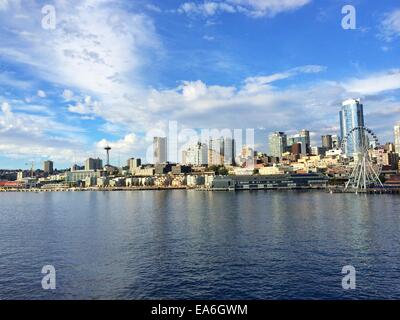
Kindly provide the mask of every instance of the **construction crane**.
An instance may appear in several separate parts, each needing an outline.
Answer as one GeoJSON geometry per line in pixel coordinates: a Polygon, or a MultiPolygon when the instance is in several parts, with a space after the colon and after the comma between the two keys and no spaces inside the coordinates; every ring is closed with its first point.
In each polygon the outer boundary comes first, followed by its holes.
{"type": "Polygon", "coordinates": [[[25,164],[26,165],[30,165],[31,167],[31,178],[33,178],[34,174],[35,162],[33,161],[25,164]]]}

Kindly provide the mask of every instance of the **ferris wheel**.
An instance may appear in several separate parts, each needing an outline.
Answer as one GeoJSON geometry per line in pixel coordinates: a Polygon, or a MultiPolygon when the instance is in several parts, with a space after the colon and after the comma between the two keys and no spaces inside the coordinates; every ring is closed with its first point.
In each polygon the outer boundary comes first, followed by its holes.
{"type": "Polygon", "coordinates": [[[354,167],[348,181],[345,186],[345,191],[351,190],[356,191],[365,191],[369,188],[375,186],[384,187],[379,177],[382,168],[381,164],[373,162],[369,152],[371,148],[379,147],[379,141],[375,133],[370,129],[364,126],[358,126],[349,131],[347,135],[343,138],[341,146],[342,152],[347,155],[350,155],[354,157],[354,167]]]}

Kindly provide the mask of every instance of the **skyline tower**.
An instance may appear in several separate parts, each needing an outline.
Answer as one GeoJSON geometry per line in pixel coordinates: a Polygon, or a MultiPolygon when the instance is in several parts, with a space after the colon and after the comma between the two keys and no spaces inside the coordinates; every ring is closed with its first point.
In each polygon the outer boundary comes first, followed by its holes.
{"type": "Polygon", "coordinates": [[[287,135],[283,132],[273,132],[269,137],[269,151],[271,156],[276,157],[282,158],[282,154],[286,151],[287,145],[287,135]]]}
{"type": "Polygon", "coordinates": [[[107,155],[106,164],[108,166],[110,165],[109,158],[109,153],[112,148],[108,145],[103,149],[106,150],[107,155]]]}
{"type": "MultiPolygon", "coordinates": [[[[347,136],[347,135],[353,128],[358,127],[362,127],[365,125],[364,122],[363,105],[359,99],[349,99],[342,102],[342,107],[339,113],[340,123],[340,127],[341,139],[347,136]]],[[[355,153],[359,152],[361,147],[362,141],[362,129],[353,133],[354,135],[352,139],[349,139],[348,143],[346,144],[345,151],[346,156],[351,156],[355,153]]]]}
{"type": "Polygon", "coordinates": [[[153,140],[153,160],[154,164],[159,164],[166,163],[167,161],[167,138],[165,137],[154,137],[153,140]]]}
{"type": "Polygon", "coordinates": [[[400,122],[394,126],[394,132],[395,148],[395,152],[400,155],[400,122]]]}

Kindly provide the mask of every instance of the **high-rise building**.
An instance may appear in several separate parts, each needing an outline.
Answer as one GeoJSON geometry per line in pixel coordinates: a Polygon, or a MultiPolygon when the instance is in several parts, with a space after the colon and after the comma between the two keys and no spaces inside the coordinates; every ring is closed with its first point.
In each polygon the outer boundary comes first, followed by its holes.
{"type": "Polygon", "coordinates": [[[333,149],[333,144],[332,135],[324,135],[321,137],[322,141],[322,147],[326,149],[326,150],[330,150],[333,149]]]}
{"type": "Polygon", "coordinates": [[[206,144],[199,142],[193,146],[191,146],[186,150],[184,151],[182,155],[183,161],[184,164],[191,165],[199,166],[208,164],[208,148],[206,144]]]}
{"type": "Polygon", "coordinates": [[[301,146],[301,150],[300,154],[305,155],[308,153],[309,145],[307,142],[307,138],[305,135],[297,134],[293,136],[287,138],[287,149],[290,150],[291,146],[295,145],[296,144],[300,144],[301,146]]]}
{"type": "Polygon", "coordinates": [[[101,170],[103,168],[103,164],[101,159],[99,158],[95,159],[91,158],[88,158],[85,162],[85,171],[97,170],[101,170]]]}
{"type": "Polygon", "coordinates": [[[400,156],[400,123],[394,126],[394,131],[395,147],[395,152],[399,154],[400,156]]]}
{"type": "Polygon", "coordinates": [[[282,154],[286,151],[287,145],[287,137],[285,133],[283,132],[273,132],[269,137],[269,150],[270,156],[282,158],[282,154]]]}
{"type": "Polygon", "coordinates": [[[235,163],[235,140],[231,138],[227,137],[225,137],[223,141],[223,157],[224,165],[234,165],[235,163]]]}
{"type": "Polygon", "coordinates": [[[153,159],[154,164],[166,163],[167,161],[167,138],[165,137],[154,137],[153,142],[153,159]]]}
{"type": "Polygon", "coordinates": [[[341,141],[338,135],[332,135],[332,145],[333,149],[339,149],[340,147],[340,141],[341,141]]]}
{"type": "Polygon", "coordinates": [[[222,165],[223,163],[223,147],[224,149],[223,142],[223,138],[218,138],[216,139],[211,139],[210,138],[208,148],[209,146],[208,155],[208,164],[211,165],[222,165]]]}
{"type": "Polygon", "coordinates": [[[131,171],[135,169],[136,169],[141,166],[141,159],[139,158],[130,158],[129,160],[128,158],[127,164],[129,168],[130,171],[131,169],[131,171]]]}
{"type": "Polygon", "coordinates": [[[310,151],[311,143],[310,136],[310,132],[308,130],[304,129],[300,131],[299,136],[304,138],[306,144],[305,149],[306,147],[306,153],[309,153],[310,151]]]}
{"type": "Polygon", "coordinates": [[[48,161],[44,161],[43,166],[43,171],[48,174],[52,174],[53,172],[53,161],[47,160],[48,161]]]}
{"type": "Polygon", "coordinates": [[[227,137],[222,137],[215,139],[210,138],[209,142],[208,155],[208,165],[234,165],[235,161],[235,140],[231,138],[227,137]]]}
{"type": "MultiPolygon", "coordinates": [[[[363,106],[360,101],[360,99],[350,99],[342,102],[342,107],[339,113],[340,118],[340,122],[341,138],[346,137],[351,130],[356,127],[364,126],[363,106]]],[[[346,146],[345,155],[351,156],[355,153],[359,152],[361,147],[362,136],[363,132],[361,130],[353,132],[353,137],[347,141],[346,146]]]]}

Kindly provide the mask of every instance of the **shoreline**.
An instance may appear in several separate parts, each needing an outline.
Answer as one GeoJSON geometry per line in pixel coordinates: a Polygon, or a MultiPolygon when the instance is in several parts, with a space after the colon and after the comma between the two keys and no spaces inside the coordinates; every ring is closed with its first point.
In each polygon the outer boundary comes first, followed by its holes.
{"type": "Polygon", "coordinates": [[[180,190],[186,190],[220,192],[229,192],[270,191],[286,191],[309,192],[316,191],[334,194],[376,194],[374,195],[383,194],[400,194],[400,188],[372,189],[362,192],[346,191],[335,188],[322,188],[302,187],[292,188],[250,189],[218,189],[206,187],[189,187],[185,186],[177,187],[170,186],[168,187],[142,186],[140,187],[116,187],[100,188],[96,187],[84,188],[70,188],[48,189],[34,188],[12,189],[0,189],[0,193],[26,193],[71,192],[113,192],[122,191],[126,192],[133,191],[157,191],[180,190]]]}

